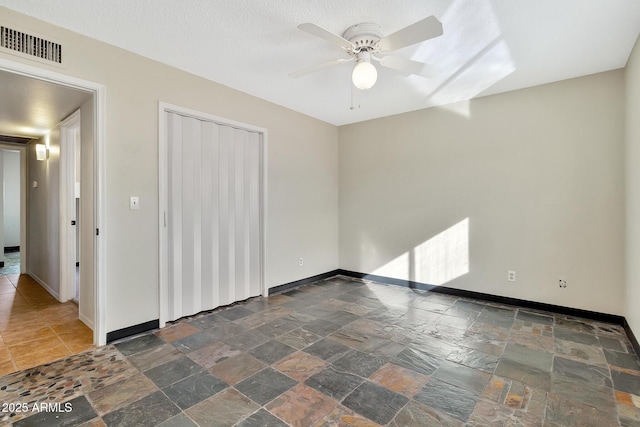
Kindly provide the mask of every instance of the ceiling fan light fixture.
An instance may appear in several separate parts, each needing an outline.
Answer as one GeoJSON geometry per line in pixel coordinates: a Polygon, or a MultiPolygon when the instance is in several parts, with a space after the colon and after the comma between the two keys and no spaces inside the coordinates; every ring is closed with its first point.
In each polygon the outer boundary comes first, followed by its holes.
{"type": "Polygon", "coordinates": [[[367,90],[374,86],[377,80],[377,71],[374,65],[370,61],[370,54],[364,51],[357,54],[357,62],[352,73],[352,81],[355,87],[361,90],[367,90]]]}

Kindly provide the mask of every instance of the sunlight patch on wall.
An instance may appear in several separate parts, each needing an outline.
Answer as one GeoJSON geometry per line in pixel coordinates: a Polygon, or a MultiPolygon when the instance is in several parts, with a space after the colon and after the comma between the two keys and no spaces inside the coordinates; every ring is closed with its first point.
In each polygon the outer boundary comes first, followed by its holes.
{"type": "Polygon", "coordinates": [[[440,286],[469,272],[469,218],[467,218],[409,250],[373,272],[374,275],[384,276],[440,286]]]}

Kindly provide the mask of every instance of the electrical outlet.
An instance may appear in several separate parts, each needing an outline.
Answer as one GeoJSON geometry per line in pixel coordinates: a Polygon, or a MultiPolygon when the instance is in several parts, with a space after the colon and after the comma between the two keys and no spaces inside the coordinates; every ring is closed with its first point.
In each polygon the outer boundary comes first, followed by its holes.
{"type": "Polygon", "coordinates": [[[304,262],[302,257],[300,257],[299,260],[299,266],[303,266],[303,264],[304,262]]]}
{"type": "Polygon", "coordinates": [[[567,281],[562,279],[559,279],[559,287],[562,288],[566,288],[567,286],[567,281]]]}
{"type": "Polygon", "coordinates": [[[515,282],[516,280],[516,273],[517,272],[509,270],[507,276],[507,280],[511,282],[515,282]]]}

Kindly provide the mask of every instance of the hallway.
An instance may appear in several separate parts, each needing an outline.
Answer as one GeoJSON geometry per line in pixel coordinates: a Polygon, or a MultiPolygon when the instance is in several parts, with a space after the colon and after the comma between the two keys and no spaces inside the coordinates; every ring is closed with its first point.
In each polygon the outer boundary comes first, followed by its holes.
{"type": "Polygon", "coordinates": [[[93,348],[93,332],[78,319],[78,306],[73,302],[60,303],[28,275],[10,274],[0,276],[0,376],[46,363],[88,350],[93,348]]]}

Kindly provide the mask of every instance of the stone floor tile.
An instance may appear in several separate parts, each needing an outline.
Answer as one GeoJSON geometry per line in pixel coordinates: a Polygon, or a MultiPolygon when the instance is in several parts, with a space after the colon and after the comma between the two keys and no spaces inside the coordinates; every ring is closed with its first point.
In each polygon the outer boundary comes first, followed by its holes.
{"type": "Polygon", "coordinates": [[[554,321],[553,316],[542,315],[530,312],[520,309],[516,315],[516,319],[529,322],[546,325],[553,325],[554,321]]]}
{"type": "Polygon", "coordinates": [[[612,337],[608,337],[598,337],[599,345],[605,349],[612,350],[614,351],[625,352],[625,347],[623,343],[620,339],[612,337]]]}
{"type": "Polygon", "coordinates": [[[599,346],[600,343],[596,335],[563,328],[558,326],[554,328],[554,337],[557,339],[595,346],[599,346]]]}
{"type": "Polygon", "coordinates": [[[115,346],[123,355],[128,356],[151,348],[157,346],[164,344],[164,341],[159,338],[153,334],[147,334],[131,339],[126,340],[115,344],[115,346]]]}
{"type": "Polygon", "coordinates": [[[542,427],[544,422],[542,417],[527,412],[515,410],[506,406],[492,403],[487,401],[479,400],[470,417],[468,425],[481,427],[488,426],[508,426],[531,427],[542,427]]]}
{"type": "Polygon", "coordinates": [[[509,339],[509,343],[517,344],[534,350],[538,350],[553,353],[555,348],[555,341],[552,337],[544,336],[543,335],[520,331],[512,329],[509,339]]]}
{"type": "Polygon", "coordinates": [[[180,413],[180,409],[167,398],[162,392],[158,391],[148,396],[134,402],[122,408],[107,414],[102,417],[105,422],[108,426],[155,426],[180,413]]]}
{"type": "Polygon", "coordinates": [[[553,394],[548,394],[547,405],[545,419],[545,426],[562,427],[568,426],[585,427],[594,427],[613,426],[618,425],[618,421],[615,409],[607,411],[602,411],[593,407],[553,394]]]}
{"type": "MultiPolygon", "coordinates": [[[[160,330],[38,367],[1,377],[0,402],[19,401],[34,403],[45,401],[63,402],[84,397],[93,410],[74,425],[89,427],[125,424],[174,426],[189,425],[269,426],[298,425],[342,427],[441,425],[476,427],[494,425],[564,427],[571,425],[608,425],[637,427],[640,422],[640,371],[636,354],[622,326],[541,311],[378,284],[371,281],[342,277],[325,280],[270,298],[260,297],[178,321],[160,330]],[[277,417],[261,405],[280,410],[287,420],[277,417]],[[164,411],[154,415],[148,409],[160,404],[164,411]],[[278,353],[277,349],[287,349],[285,357],[278,353]]],[[[35,421],[17,413],[0,415],[0,423],[35,421]]],[[[0,363],[13,363],[5,343],[0,339],[0,363]]],[[[52,318],[52,330],[63,334],[63,319],[52,318]]],[[[44,307],[42,317],[55,316],[44,307]]]]}
{"type": "Polygon", "coordinates": [[[640,371],[640,359],[636,355],[632,355],[615,351],[604,349],[605,357],[609,365],[615,366],[617,367],[635,371],[640,371]]]}
{"type": "Polygon", "coordinates": [[[298,328],[299,326],[298,324],[292,321],[284,319],[277,319],[268,322],[261,326],[255,329],[259,332],[271,338],[276,338],[298,328]]]}
{"type": "Polygon", "coordinates": [[[619,371],[615,370],[611,370],[611,374],[614,385],[615,390],[624,392],[638,396],[640,396],[640,373],[637,375],[619,371]]]}
{"type": "Polygon", "coordinates": [[[494,373],[495,375],[508,378],[514,380],[530,385],[532,387],[541,389],[546,391],[550,390],[551,384],[551,373],[544,371],[507,359],[501,359],[494,373]]]}
{"type": "Polygon", "coordinates": [[[299,350],[305,348],[323,338],[318,335],[300,328],[298,328],[279,337],[278,340],[281,342],[299,350]]]}
{"type": "Polygon", "coordinates": [[[458,348],[452,352],[447,356],[446,360],[453,362],[472,368],[480,370],[485,372],[492,373],[494,372],[499,360],[499,357],[481,352],[481,351],[465,348],[458,348]]]}
{"type": "Polygon", "coordinates": [[[337,405],[333,410],[318,423],[315,427],[380,427],[380,425],[348,409],[341,405],[337,405]]]}
{"type": "Polygon", "coordinates": [[[286,391],[295,386],[297,382],[289,377],[271,368],[267,368],[235,385],[237,390],[259,404],[263,405],[271,401],[286,391]]]}
{"type": "Polygon", "coordinates": [[[295,352],[295,349],[277,340],[271,340],[249,351],[249,354],[255,358],[267,364],[272,364],[295,352]]]}
{"type": "Polygon", "coordinates": [[[197,425],[183,412],[159,424],[157,427],[197,427],[197,425]]]}
{"type": "Polygon", "coordinates": [[[558,356],[555,356],[552,371],[555,375],[571,379],[572,380],[582,382],[586,384],[600,386],[612,387],[612,383],[610,377],[610,372],[607,368],[595,365],[592,365],[558,356]]]}
{"type": "Polygon", "coordinates": [[[142,374],[139,373],[119,382],[98,389],[90,392],[88,396],[92,404],[98,415],[103,415],[127,405],[134,401],[158,391],[158,387],[152,381],[142,374]]]}
{"type": "Polygon", "coordinates": [[[184,353],[189,353],[203,348],[213,344],[219,341],[207,332],[198,332],[198,333],[190,335],[180,339],[175,340],[170,344],[179,350],[184,353]]]}
{"type": "Polygon", "coordinates": [[[342,405],[380,424],[388,424],[404,406],[408,403],[409,398],[367,381],[365,381],[352,392],[343,399],[342,405]]]}
{"type": "Polygon", "coordinates": [[[199,372],[191,376],[177,382],[163,389],[164,394],[183,410],[188,408],[204,400],[225,389],[228,385],[208,372],[203,372],[199,372]]]}
{"type": "Polygon", "coordinates": [[[80,396],[67,402],[56,402],[60,404],[55,406],[56,410],[43,410],[39,412],[31,410],[33,414],[25,418],[14,423],[13,426],[20,427],[34,427],[45,426],[50,427],[78,425],[95,418],[97,415],[94,409],[84,396],[80,396]]]}
{"type": "Polygon", "coordinates": [[[551,370],[553,359],[553,353],[541,350],[537,350],[517,344],[508,343],[502,355],[502,359],[507,359],[536,369],[540,371],[550,372],[551,370]]]}
{"type": "Polygon", "coordinates": [[[327,337],[340,343],[352,348],[357,348],[370,338],[368,336],[360,332],[343,328],[342,328],[328,335],[327,337]]]}
{"type": "Polygon", "coordinates": [[[186,410],[186,414],[200,426],[223,427],[232,427],[245,418],[259,409],[261,407],[234,389],[227,389],[202,402],[186,410]]]}
{"type": "Polygon", "coordinates": [[[206,333],[212,336],[215,340],[219,341],[223,341],[230,337],[235,336],[247,331],[248,329],[235,322],[227,322],[218,323],[210,327],[206,328],[206,333]]]}
{"type": "Polygon", "coordinates": [[[302,326],[303,329],[321,336],[325,336],[340,329],[342,325],[323,319],[317,319],[302,326]]]}
{"type": "Polygon", "coordinates": [[[616,403],[613,389],[609,387],[588,384],[584,382],[574,381],[565,377],[557,376],[553,376],[551,386],[551,393],[591,406],[598,408],[614,407],[616,403]]]}
{"type": "Polygon", "coordinates": [[[442,361],[438,358],[418,350],[407,348],[395,356],[391,361],[395,364],[405,367],[426,375],[430,375],[435,371],[442,361]]]}
{"type": "Polygon", "coordinates": [[[200,330],[192,325],[186,322],[180,322],[175,324],[161,329],[153,333],[160,338],[165,342],[170,343],[174,341],[196,333],[200,332],[200,330]]]}
{"type": "Polygon", "coordinates": [[[303,381],[315,374],[323,370],[326,366],[326,362],[309,354],[299,351],[285,358],[274,365],[274,368],[283,373],[298,381],[303,381]]]}
{"type": "Polygon", "coordinates": [[[392,363],[388,363],[369,377],[371,381],[383,387],[411,398],[428,382],[429,378],[428,376],[392,363]]]}
{"type": "Polygon", "coordinates": [[[444,361],[431,376],[431,377],[455,386],[471,391],[477,395],[481,394],[489,381],[491,377],[491,374],[449,361],[444,361]]]}
{"type": "Polygon", "coordinates": [[[243,351],[247,351],[252,349],[272,339],[254,330],[249,330],[249,331],[236,335],[229,337],[224,340],[225,343],[239,350],[243,351]]]}
{"type": "Polygon", "coordinates": [[[189,358],[204,368],[209,368],[218,363],[240,354],[240,351],[222,342],[215,342],[215,343],[191,352],[187,354],[189,358]]]}
{"type": "Polygon", "coordinates": [[[219,311],[218,314],[222,317],[228,320],[234,321],[250,315],[255,313],[254,312],[242,306],[236,306],[229,309],[219,311]]]}
{"type": "Polygon", "coordinates": [[[431,378],[428,383],[414,396],[415,400],[431,408],[448,415],[460,421],[466,422],[469,417],[472,413],[479,398],[478,395],[472,392],[431,378]]]}
{"type": "Polygon", "coordinates": [[[407,348],[406,346],[384,338],[370,338],[361,343],[357,348],[361,351],[371,354],[383,360],[388,361],[407,348]]]}
{"type": "Polygon", "coordinates": [[[202,367],[185,356],[183,356],[178,359],[166,363],[153,368],[143,373],[159,387],[163,388],[180,380],[186,378],[203,369],[202,367]]]}
{"type": "Polygon", "coordinates": [[[336,369],[336,368],[330,365],[318,373],[308,378],[304,383],[309,386],[339,401],[343,399],[348,394],[364,381],[362,378],[336,369]]]}
{"type": "Polygon", "coordinates": [[[607,366],[607,361],[604,355],[602,348],[598,346],[584,344],[556,339],[555,348],[555,354],[574,360],[583,362],[589,364],[599,365],[605,367],[607,366]]]}
{"type": "Polygon", "coordinates": [[[296,387],[286,392],[267,405],[266,407],[272,414],[285,421],[288,425],[296,427],[304,427],[313,426],[332,410],[338,404],[335,400],[303,384],[298,384],[296,387]]]}
{"type": "Polygon", "coordinates": [[[164,345],[155,346],[149,349],[133,354],[128,357],[128,361],[141,371],[145,371],[157,366],[177,359],[181,357],[184,354],[170,344],[162,344],[164,345]]]}
{"type": "Polygon", "coordinates": [[[245,353],[242,353],[238,355],[225,360],[211,367],[209,371],[216,376],[224,381],[228,384],[233,385],[255,374],[265,368],[265,364],[250,356],[245,353]]]}
{"type": "Polygon", "coordinates": [[[385,362],[381,359],[366,353],[357,350],[353,350],[333,362],[333,365],[336,369],[365,378],[377,371],[385,362]]]}
{"type": "Polygon", "coordinates": [[[287,424],[262,408],[249,416],[239,423],[238,422],[237,427],[287,427],[287,424]]]}
{"type": "Polygon", "coordinates": [[[327,361],[331,361],[335,360],[351,350],[350,348],[333,340],[325,338],[303,349],[303,351],[308,353],[314,356],[327,361]]]}

